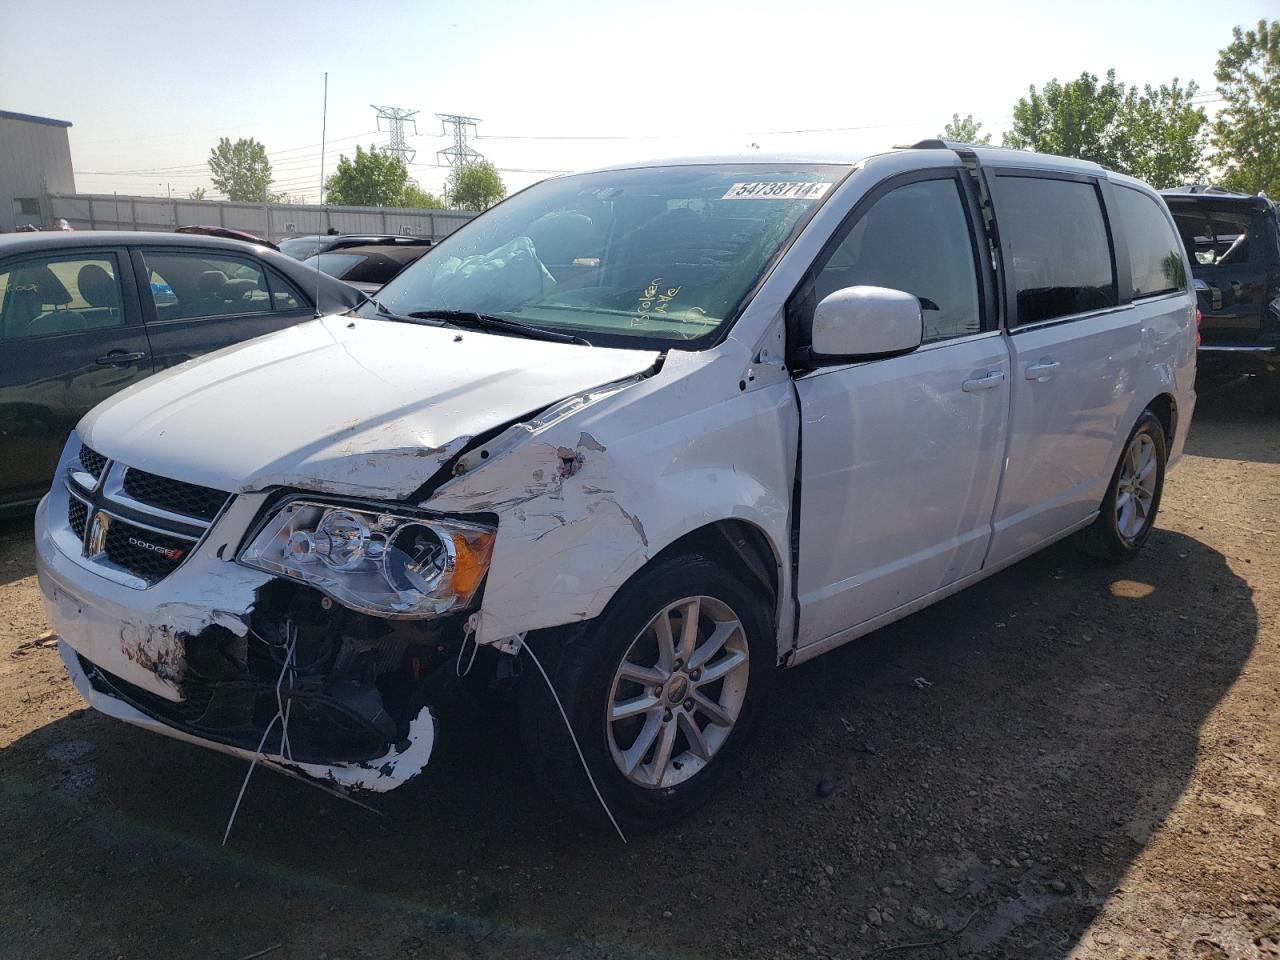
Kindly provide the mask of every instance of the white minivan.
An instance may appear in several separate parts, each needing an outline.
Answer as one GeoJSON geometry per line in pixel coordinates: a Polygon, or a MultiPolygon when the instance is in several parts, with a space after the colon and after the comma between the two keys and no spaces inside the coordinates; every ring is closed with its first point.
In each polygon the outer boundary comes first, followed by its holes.
{"type": "Polygon", "coordinates": [[[1163,201],[1147,185],[1082,161],[928,141],[858,160],[733,158],[640,164],[544,180],[467,224],[351,313],[327,316],[186,363],[112,397],[81,420],[36,519],[40,583],[71,679],[93,707],[136,725],[349,789],[390,790],[422,772],[438,732],[434,707],[458,684],[503,688],[518,701],[518,730],[548,786],[566,802],[630,829],[668,822],[699,803],[737,751],[776,674],[945,597],[1076,531],[1106,558],[1125,559],[1140,550],[1154,522],[1166,470],[1180,457],[1193,409],[1198,315],[1184,252],[1163,201]]]}

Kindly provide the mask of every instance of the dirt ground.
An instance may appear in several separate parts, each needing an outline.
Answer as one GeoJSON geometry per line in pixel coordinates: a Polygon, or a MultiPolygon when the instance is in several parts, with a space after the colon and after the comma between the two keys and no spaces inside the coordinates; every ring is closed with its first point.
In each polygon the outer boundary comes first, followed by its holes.
{"type": "Polygon", "coordinates": [[[1169,479],[1158,528],[1141,559],[1122,567],[1100,566],[1064,543],[946,602],[784,676],[743,767],[709,806],[676,829],[621,842],[560,812],[535,788],[517,750],[509,712],[485,717],[460,703],[443,712],[440,750],[422,781],[373,801],[380,816],[268,772],[254,777],[229,845],[218,845],[246,765],[93,715],[80,702],[47,638],[24,522],[0,537],[0,956],[20,958],[240,958],[813,957],[1239,958],[1280,955],[1280,424],[1264,415],[1249,392],[1202,399],[1183,464],[1169,479]]]}

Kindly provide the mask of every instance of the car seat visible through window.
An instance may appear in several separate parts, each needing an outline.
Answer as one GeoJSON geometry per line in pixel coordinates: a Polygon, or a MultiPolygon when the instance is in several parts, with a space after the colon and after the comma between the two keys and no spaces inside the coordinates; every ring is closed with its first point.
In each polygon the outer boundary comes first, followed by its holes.
{"type": "Polygon", "coordinates": [[[54,334],[83,329],[88,325],[83,315],[76,311],[64,308],[73,301],[70,292],[45,263],[16,269],[10,277],[3,309],[3,331],[6,339],[54,334]]]}
{"type": "Polygon", "coordinates": [[[91,326],[111,326],[120,324],[122,320],[119,286],[105,268],[96,263],[87,263],[80,268],[77,275],[76,282],[81,297],[88,305],[89,309],[82,311],[91,326]]]}

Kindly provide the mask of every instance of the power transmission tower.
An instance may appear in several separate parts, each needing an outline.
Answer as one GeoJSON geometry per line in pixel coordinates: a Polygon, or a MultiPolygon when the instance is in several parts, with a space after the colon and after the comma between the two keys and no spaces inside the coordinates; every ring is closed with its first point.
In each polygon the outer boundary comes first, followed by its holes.
{"type": "Polygon", "coordinates": [[[437,114],[442,123],[443,130],[447,135],[452,127],[453,146],[437,151],[438,157],[443,158],[449,166],[464,165],[484,159],[482,154],[470,147],[467,141],[468,129],[475,135],[476,125],[480,120],[476,118],[455,115],[437,114]]]}
{"type": "Polygon", "coordinates": [[[420,111],[388,106],[370,105],[377,112],[378,130],[381,131],[381,121],[388,120],[390,137],[389,143],[381,148],[381,152],[386,155],[397,154],[408,164],[416,157],[416,150],[407,146],[405,139],[405,121],[413,123],[413,133],[417,136],[416,120],[412,119],[420,111]]]}

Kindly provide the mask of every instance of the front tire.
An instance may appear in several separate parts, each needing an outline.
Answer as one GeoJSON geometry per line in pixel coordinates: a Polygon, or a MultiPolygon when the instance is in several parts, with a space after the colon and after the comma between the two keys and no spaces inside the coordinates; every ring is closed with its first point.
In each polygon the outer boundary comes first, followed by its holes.
{"type": "Polygon", "coordinates": [[[1167,443],[1162,422],[1149,410],[1145,410],[1129,436],[1114,472],[1098,517],[1085,534],[1085,543],[1092,553],[1108,560],[1123,561],[1135,557],[1147,540],[1154,525],[1162,494],[1167,460],[1167,443]]]}
{"type": "MultiPolygon", "coordinates": [[[[723,566],[699,554],[668,557],[640,574],[613,599],[600,618],[589,624],[528,638],[555,687],[600,793],[624,832],[658,828],[685,816],[708,799],[714,786],[739,751],[775,670],[776,652],[769,605],[723,566]]],[[[523,673],[520,718],[525,747],[542,782],[557,798],[588,818],[605,819],[557,708],[535,667],[523,673]]]]}

